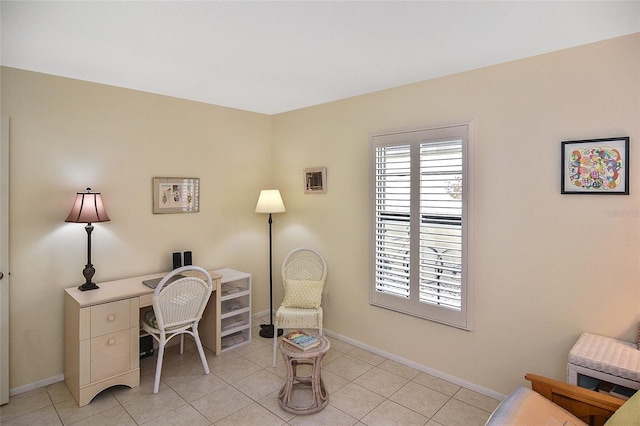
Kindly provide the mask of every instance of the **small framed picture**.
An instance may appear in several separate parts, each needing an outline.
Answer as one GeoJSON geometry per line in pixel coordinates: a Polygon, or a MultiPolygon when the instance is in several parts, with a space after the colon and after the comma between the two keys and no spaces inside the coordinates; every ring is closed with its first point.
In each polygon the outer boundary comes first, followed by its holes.
{"type": "Polygon", "coordinates": [[[199,212],[199,178],[161,177],[153,177],[153,214],[180,213],[190,213],[199,212]]]}
{"type": "Polygon", "coordinates": [[[314,168],[308,168],[304,169],[304,194],[319,194],[326,193],[327,189],[327,171],[326,167],[318,167],[314,168]]]}
{"type": "Polygon", "coordinates": [[[568,194],[629,195],[629,137],[620,137],[618,138],[610,138],[572,141],[562,141],[561,146],[561,194],[568,194]]]}

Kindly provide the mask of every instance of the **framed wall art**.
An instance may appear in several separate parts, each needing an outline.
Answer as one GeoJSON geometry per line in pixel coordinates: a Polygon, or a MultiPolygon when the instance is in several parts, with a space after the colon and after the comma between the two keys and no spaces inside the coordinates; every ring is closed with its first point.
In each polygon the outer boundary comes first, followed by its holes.
{"type": "Polygon", "coordinates": [[[326,193],[327,189],[327,171],[326,167],[318,167],[314,168],[308,168],[304,169],[304,194],[319,194],[326,193]]]}
{"type": "Polygon", "coordinates": [[[199,178],[163,177],[153,177],[153,214],[179,213],[190,213],[199,212],[199,178]]]}
{"type": "Polygon", "coordinates": [[[561,146],[561,194],[592,194],[615,195],[629,195],[629,137],[620,137],[618,138],[610,138],[572,141],[562,141],[561,146]]]}

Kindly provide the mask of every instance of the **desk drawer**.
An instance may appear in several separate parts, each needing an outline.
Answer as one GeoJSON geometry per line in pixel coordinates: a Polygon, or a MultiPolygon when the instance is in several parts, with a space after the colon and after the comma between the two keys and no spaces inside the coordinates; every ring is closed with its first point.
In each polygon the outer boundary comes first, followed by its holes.
{"type": "Polygon", "coordinates": [[[91,308],[91,338],[127,329],[130,327],[130,319],[131,301],[129,299],[93,306],[91,308]]]}
{"type": "Polygon", "coordinates": [[[130,332],[129,329],[101,336],[91,339],[91,382],[98,381],[130,370],[130,361],[131,343],[130,332]]]}

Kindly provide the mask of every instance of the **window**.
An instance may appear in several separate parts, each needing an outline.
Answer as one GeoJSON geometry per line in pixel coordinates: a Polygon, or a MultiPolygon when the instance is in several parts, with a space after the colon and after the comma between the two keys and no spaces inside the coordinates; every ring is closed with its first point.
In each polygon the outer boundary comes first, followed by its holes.
{"type": "Polygon", "coordinates": [[[373,223],[371,304],[465,329],[472,329],[471,294],[467,270],[468,211],[467,202],[467,156],[469,125],[378,135],[372,137],[373,161],[373,223]]]}

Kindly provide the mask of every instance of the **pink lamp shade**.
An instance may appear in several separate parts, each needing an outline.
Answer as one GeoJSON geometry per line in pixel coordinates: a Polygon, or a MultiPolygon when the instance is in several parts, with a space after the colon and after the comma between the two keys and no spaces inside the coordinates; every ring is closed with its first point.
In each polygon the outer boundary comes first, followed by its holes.
{"type": "Polygon", "coordinates": [[[75,202],[65,222],[84,223],[93,223],[110,221],[104,206],[101,195],[100,193],[91,193],[91,189],[87,187],[87,192],[77,193],[75,202]]]}

